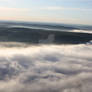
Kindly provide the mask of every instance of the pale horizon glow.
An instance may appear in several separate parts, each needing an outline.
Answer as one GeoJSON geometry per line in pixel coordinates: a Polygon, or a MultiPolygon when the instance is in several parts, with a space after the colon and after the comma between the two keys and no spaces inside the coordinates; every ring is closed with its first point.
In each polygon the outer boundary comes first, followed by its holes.
{"type": "Polygon", "coordinates": [[[41,0],[0,0],[0,20],[5,20],[24,21],[47,22],[63,23],[80,24],[85,24],[92,25],[92,1],[90,0],[76,0],[78,1],[72,0],[45,0],[47,1],[41,0]]]}

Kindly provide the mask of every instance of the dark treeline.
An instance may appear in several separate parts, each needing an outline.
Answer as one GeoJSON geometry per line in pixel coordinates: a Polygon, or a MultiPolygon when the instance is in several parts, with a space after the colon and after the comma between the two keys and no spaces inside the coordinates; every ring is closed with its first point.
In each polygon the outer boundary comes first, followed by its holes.
{"type": "Polygon", "coordinates": [[[89,42],[91,39],[92,41],[92,34],[86,33],[82,33],[70,32],[58,31],[54,31],[39,29],[34,29],[24,28],[14,27],[12,28],[1,28],[0,31],[0,41],[2,42],[6,41],[4,42],[23,42],[33,44],[43,43],[47,43],[48,45],[48,43],[59,44],[77,44],[89,42]]]}

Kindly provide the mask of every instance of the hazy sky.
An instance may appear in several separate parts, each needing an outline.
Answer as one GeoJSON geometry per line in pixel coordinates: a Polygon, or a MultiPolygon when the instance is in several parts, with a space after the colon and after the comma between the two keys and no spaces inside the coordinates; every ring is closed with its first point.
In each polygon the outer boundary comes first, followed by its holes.
{"type": "Polygon", "coordinates": [[[66,23],[83,24],[88,24],[92,25],[92,0],[0,0],[0,20],[15,20],[30,21],[34,21],[49,22],[53,22],[66,23]]]}

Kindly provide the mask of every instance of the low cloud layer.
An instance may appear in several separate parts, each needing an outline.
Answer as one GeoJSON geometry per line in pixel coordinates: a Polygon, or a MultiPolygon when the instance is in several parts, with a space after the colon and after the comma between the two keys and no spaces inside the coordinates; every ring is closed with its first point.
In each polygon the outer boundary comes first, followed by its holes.
{"type": "Polygon", "coordinates": [[[13,48],[6,47],[2,47],[0,46],[0,87],[0,92],[91,92],[92,88],[91,89],[92,81],[92,46],[90,45],[65,45],[67,46],[61,45],[52,45],[34,46],[29,46],[25,48],[26,47],[22,44],[20,44],[24,46],[25,47],[11,47],[13,48]]]}

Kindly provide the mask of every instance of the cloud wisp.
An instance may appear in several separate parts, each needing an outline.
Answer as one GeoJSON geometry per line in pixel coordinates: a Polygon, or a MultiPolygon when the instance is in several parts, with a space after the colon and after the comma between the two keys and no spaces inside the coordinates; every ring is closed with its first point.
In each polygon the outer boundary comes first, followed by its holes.
{"type": "Polygon", "coordinates": [[[82,8],[75,8],[63,7],[53,6],[49,6],[51,7],[46,7],[41,9],[48,10],[52,10],[50,11],[54,10],[52,11],[59,10],[59,11],[62,10],[66,10],[70,11],[68,10],[80,11],[92,11],[92,9],[82,8]]]}
{"type": "Polygon", "coordinates": [[[4,7],[0,7],[0,12],[3,12],[1,13],[5,12],[9,13],[7,12],[18,12],[16,13],[20,12],[24,12],[29,11],[29,9],[23,8],[14,8],[4,7]]]}

